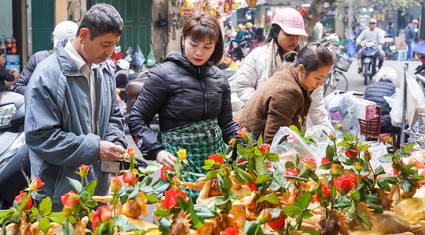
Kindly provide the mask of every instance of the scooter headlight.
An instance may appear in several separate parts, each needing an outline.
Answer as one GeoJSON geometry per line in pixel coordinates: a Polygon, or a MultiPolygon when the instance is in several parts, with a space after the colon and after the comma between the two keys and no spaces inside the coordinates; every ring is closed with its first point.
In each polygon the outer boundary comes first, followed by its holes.
{"type": "Polygon", "coordinates": [[[0,128],[7,126],[9,126],[11,121],[17,110],[15,105],[13,104],[7,104],[9,105],[1,106],[0,109],[0,128]]]}

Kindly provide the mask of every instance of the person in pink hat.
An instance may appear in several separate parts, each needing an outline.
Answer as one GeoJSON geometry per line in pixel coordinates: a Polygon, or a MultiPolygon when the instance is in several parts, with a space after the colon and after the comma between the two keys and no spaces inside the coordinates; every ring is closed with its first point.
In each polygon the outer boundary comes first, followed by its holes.
{"type": "MultiPolygon", "coordinates": [[[[291,62],[286,62],[284,58],[287,53],[293,51],[299,51],[301,38],[309,35],[305,32],[303,16],[293,8],[286,8],[278,11],[272,19],[270,32],[263,46],[255,48],[243,61],[240,67],[236,73],[231,79],[232,87],[240,100],[245,103],[249,100],[257,89],[269,78],[275,73],[290,66],[291,62]]],[[[323,91],[323,87],[320,86],[311,93],[312,103],[308,115],[308,126],[313,125],[321,125],[332,128],[331,122],[329,121],[327,112],[324,106],[323,91]]]]}

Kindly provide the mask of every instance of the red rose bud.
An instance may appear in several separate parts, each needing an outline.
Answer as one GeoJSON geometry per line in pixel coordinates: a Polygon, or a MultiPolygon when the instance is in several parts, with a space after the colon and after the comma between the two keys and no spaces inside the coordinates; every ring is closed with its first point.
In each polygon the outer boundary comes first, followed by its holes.
{"type": "Polygon", "coordinates": [[[285,172],[285,176],[291,176],[295,177],[298,176],[298,172],[294,169],[290,168],[287,168],[285,172]]]}
{"type": "Polygon", "coordinates": [[[123,184],[123,182],[120,176],[113,176],[111,177],[110,188],[111,192],[117,193],[120,192],[121,188],[123,184]]]}
{"type": "Polygon", "coordinates": [[[260,145],[259,150],[262,154],[266,155],[269,154],[270,150],[270,144],[268,144],[264,143],[260,145]]]}
{"type": "Polygon", "coordinates": [[[304,165],[307,169],[312,170],[316,169],[317,168],[316,161],[314,158],[307,158],[305,159],[304,160],[304,165]]]}
{"type": "Polygon", "coordinates": [[[220,235],[238,235],[237,229],[236,229],[232,227],[229,227],[227,228],[223,231],[220,232],[220,235]]]}
{"type": "Polygon", "coordinates": [[[345,155],[349,158],[353,158],[357,157],[358,153],[357,146],[355,146],[351,149],[345,149],[345,155]]]}
{"type": "Polygon", "coordinates": [[[82,177],[86,177],[88,173],[90,167],[86,165],[82,164],[80,167],[80,176],[82,177]]]}
{"type": "Polygon", "coordinates": [[[285,226],[285,218],[283,214],[284,213],[281,213],[278,218],[275,219],[267,222],[266,224],[272,229],[275,231],[279,231],[283,229],[285,226]]]}
{"type": "Polygon", "coordinates": [[[322,165],[326,164],[330,164],[330,163],[326,156],[325,156],[321,159],[321,163],[322,165]]]}
{"type": "Polygon", "coordinates": [[[135,152],[134,147],[128,147],[127,151],[128,155],[132,157],[135,156],[135,152]]]}
{"type": "Polygon", "coordinates": [[[165,192],[165,194],[164,205],[165,209],[169,209],[178,205],[177,195],[178,196],[179,196],[186,200],[187,196],[182,190],[178,189],[170,189],[165,192]]]}
{"type": "Polygon", "coordinates": [[[243,139],[247,137],[247,131],[245,127],[242,128],[237,131],[237,135],[243,139]]]}
{"type": "Polygon", "coordinates": [[[370,161],[371,159],[371,154],[369,150],[368,149],[364,150],[363,155],[363,156],[366,161],[370,161]]]}
{"type": "Polygon", "coordinates": [[[97,227],[99,222],[106,222],[111,220],[112,218],[112,213],[109,207],[105,205],[101,205],[103,206],[99,206],[96,211],[93,215],[92,220],[92,230],[95,231],[96,231],[97,227]]]}
{"type": "Polygon", "coordinates": [[[126,183],[130,186],[134,186],[137,182],[137,176],[134,172],[130,171],[125,171],[123,174],[123,179],[124,183],[126,183]]]}
{"type": "Polygon", "coordinates": [[[29,198],[28,202],[27,203],[24,208],[24,210],[28,210],[31,209],[31,208],[33,204],[32,198],[25,192],[20,192],[20,194],[15,197],[14,201],[18,203],[19,204],[21,203],[24,198],[28,196],[29,198]]]}
{"type": "Polygon", "coordinates": [[[332,175],[340,175],[341,173],[341,165],[337,164],[332,164],[331,167],[331,171],[332,175]]]}
{"type": "Polygon", "coordinates": [[[64,207],[64,208],[69,210],[74,204],[78,204],[79,203],[79,199],[78,198],[74,198],[73,196],[78,196],[75,192],[71,191],[67,193],[66,194],[61,196],[61,200],[64,207]],[[70,198],[70,197],[72,194],[72,198],[70,198]]]}
{"type": "Polygon", "coordinates": [[[208,155],[208,159],[212,160],[219,164],[221,166],[223,164],[224,158],[223,158],[219,155],[217,153],[209,156],[208,155]]]}
{"type": "Polygon", "coordinates": [[[43,185],[44,187],[44,181],[43,183],[40,177],[34,177],[29,186],[30,190],[35,191],[39,190],[43,185]]]}
{"type": "Polygon", "coordinates": [[[166,176],[165,172],[170,170],[172,169],[168,166],[164,166],[166,167],[162,167],[160,173],[160,177],[165,180],[167,180],[167,176],[166,176]]]}

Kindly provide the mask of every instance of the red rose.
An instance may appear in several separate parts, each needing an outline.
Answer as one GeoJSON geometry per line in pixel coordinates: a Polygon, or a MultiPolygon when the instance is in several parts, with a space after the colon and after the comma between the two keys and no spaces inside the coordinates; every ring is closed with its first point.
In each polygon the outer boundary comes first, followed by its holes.
{"type": "Polygon", "coordinates": [[[342,189],[343,193],[347,193],[352,190],[351,189],[356,187],[356,181],[357,175],[356,177],[355,173],[350,173],[352,174],[342,176],[337,178],[337,180],[336,184],[338,192],[342,193],[341,192],[342,189]]]}
{"type": "Polygon", "coordinates": [[[217,154],[215,154],[208,156],[208,159],[213,160],[221,166],[223,163],[224,159],[216,153],[217,154]]]}
{"type": "Polygon", "coordinates": [[[101,222],[106,222],[112,219],[112,213],[109,207],[105,205],[101,205],[103,206],[99,206],[93,216],[92,220],[93,220],[92,224],[92,228],[93,232],[96,231],[98,224],[99,220],[101,222]]]}
{"type": "Polygon", "coordinates": [[[72,207],[74,204],[78,204],[79,203],[79,199],[77,198],[69,198],[70,195],[77,196],[78,196],[75,192],[71,191],[67,193],[66,194],[61,196],[61,200],[64,207],[68,209],[72,207]]]}
{"type": "Polygon", "coordinates": [[[270,144],[269,144],[264,143],[260,145],[259,150],[262,154],[268,154],[270,151],[270,144]]]}
{"type": "Polygon", "coordinates": [[[134,186],[137,182],[137,176],[134,172],[130,171],[125,171],[123,174],[123,179],[124,183],[126,183],[130,186],[134,186]]]}
{"type": "Polygon", "coordinates": [[[238,233],[236,229],[232,227],[229,227],[227,228],[223,231],[220,232],[220,235],[237,235],[238,233]]]}
{"type": "Polygon", "coordinates": [[[18,203],[19,204],[21,203],[24,198],[28,196],[29,197],[29,199],[27,203],[24,208],[24,210],[28,210],[31,209],[31,208],[33,204],[32,198],[26,194],[28,193],[24,192],[20,192],[20,194],[15,197],[14,201],[18,203]]]}
{"type": "Polygon", "coordinates": [[[165,180],[167,180],[167,176],[166,176],[165,172],[170,170],[172,169],[168,166],[164,166],[166,167],[161,168],[160,175],[161,178],[165,180]]]}
{"type": "Polygon", "coordinates": [[[237,131],[237,135],[243,139],[247,137],[247,131],[245,127],[242,128],[237,131]]]}
{"type": "MultiPolygon", "coordinates": [[[[322,184],[321,185],[321,189],[325,198],[329,201],[330,199],[331,190],[326,186],[328,185],[322,184]]],[[[322,201],[317,192],[316,195],[314,197],[316,200],[320,202],[321,201],[322,201]]]]}
{"type": "Polygon", "coordinates": [[[186,200],[187,196],[182,190],[178,189],[170,189],[165,192],[165,196],[164,205],[165,209],[169,209],[178,205],[177,195],[178,196],[179,196],[186,200]]]}
{"type": "Polygon", "coordinates": [[[355,146],[351,149],[347,149],[346,147],[345,151],[345,155],[349,158],[353,158],[357,157],[358,153],[357,146],[355,146]]]}
{"type": "Polygon", "coordinates": [[[291,176],[295,177],[298,176],[298,173],[295,169],[291,168],[287,168],[285,172],[285,176],[291,176]]]}
{"type": "Polygon", "coordinates": [[[326,164],[330,164],[330,163],[326,156],[325,156],[321,159],[321,163],[322,165],[326,164]]]}
{"type": "Polygon", "coordinates": [[[276,219],[266,222],[267,225],[275,231],[279,231],[283,229],[285,226],[285,218],[282,212],[276,219]]]}
{"type": "Polygon", "coordinates": [[[44,181],[43,183],[40,177],[34,177],[29,186],[30,190],[35,191],[39,190],[43,185],[44,187],[44,181]]]}

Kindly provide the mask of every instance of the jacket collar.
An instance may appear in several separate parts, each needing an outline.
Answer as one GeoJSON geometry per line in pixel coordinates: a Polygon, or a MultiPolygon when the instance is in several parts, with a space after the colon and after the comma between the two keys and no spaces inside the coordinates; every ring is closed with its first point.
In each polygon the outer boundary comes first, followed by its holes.
{"type": "Polygon", "coordinates": [[[177,64],[182,67],[186,70],[191,74],[196,74],[201,76],[199,77],[204,77],[211,76],[214,72],[214,71],[210,62],[208,62],[205,64],[201,66],[196,66],[189,62],[186,57],[181,54],[180,52],[174,51],[169,54],[165,60],[165,61],[169,61],[177,64]]]}
{"type": "MultiPolygon", "coordinates": [[[[76,65],[65,50],[63,45],[59,43],[58,42],[55,52],[56,55],[62,70],[63,74],[67,76],[83,76],[76,65]]],[[[102,71],[104,70],[112,76],[112,70],[108,65],[106,61],[100,63],[98,69],[98,71],[102,71]]]]}

